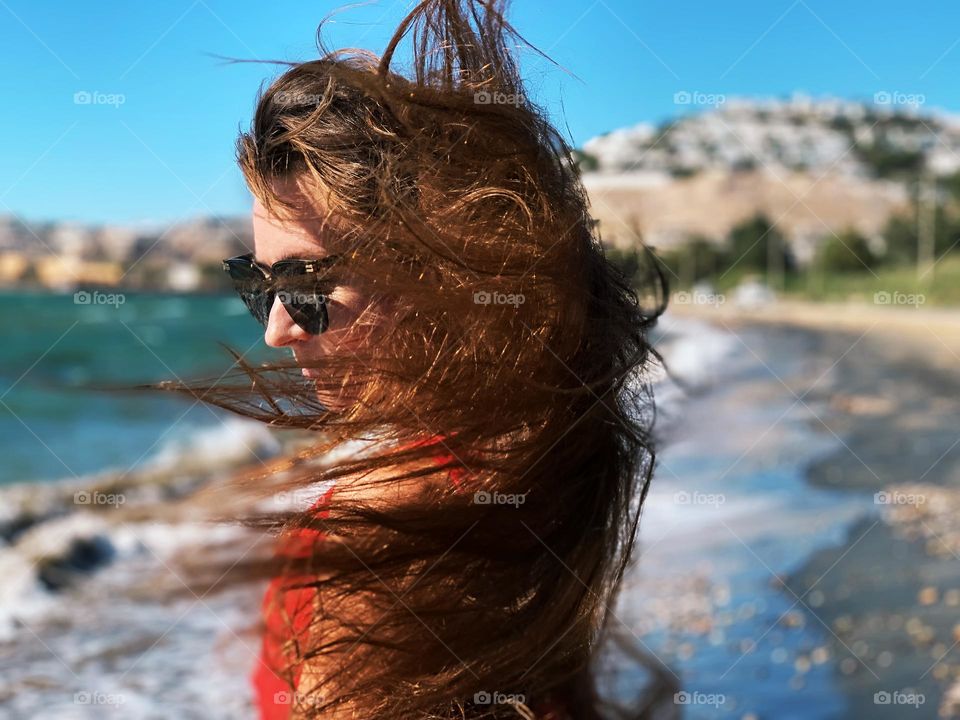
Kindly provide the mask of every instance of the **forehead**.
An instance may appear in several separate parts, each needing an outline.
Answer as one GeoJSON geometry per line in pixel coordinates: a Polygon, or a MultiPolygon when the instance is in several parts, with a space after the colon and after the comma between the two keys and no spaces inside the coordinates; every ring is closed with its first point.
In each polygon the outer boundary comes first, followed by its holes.
{"type": "Polygon", "coordinates": [[[282,258],[296,257],[307,259],[319,258],[331,253],[330,238],[326,237],[332,230],[331,223],[317,220],[301,223],[276,218],[269,213],[259,200],[255,200],[252,210],[252,219],[256,260],[266,264],[271,264],[282,258]]]}

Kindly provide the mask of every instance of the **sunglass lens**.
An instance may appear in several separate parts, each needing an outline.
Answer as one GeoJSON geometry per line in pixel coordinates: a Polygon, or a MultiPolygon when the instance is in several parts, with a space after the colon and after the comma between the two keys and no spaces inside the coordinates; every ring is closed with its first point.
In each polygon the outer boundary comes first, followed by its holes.
{"type": "Polygon", "coordinates": [[[274,267],[281,266],[280,271],[291,270],[291,275],[283,280],[290,287],[276,291],[264,275],[248,256],[224,260],[224,266],[231,278],[238,294],[251,313],[264,327],[268,326],[270,314],[275,299],[278,295],[293,321],[308,333],[316,335],[324,332],[329,324],[325,295],[318,290],[318,280],[313,276],[305,283],[301,265],[295,265],[288,268],[277,262],[274,267]]]}
{"type": "Polygon", "coordinates": [[[268,323],[270,310],[273,303],[274,296],[263,274],[248,257],[232,258],[224,262],[224,266],[233,282],[235,289],[239,296],[254,318],[264,326],[268,323]]]}
{"type": "Polygon", "coordinates": [[[308,333],[315,335],[321,334],[328,328],[329,322],[325,296],[315,291],[295,290],[281,291],[278,294],[285,308],[295,323],[308,333]]]}
{"type": "Polygon", "coordinates": [[[237,283],[237,290],[238,294],[255,319],[265,327],[268,323],[269,319],[270,310],[273,304],[274,294],[266,289],[252,284],[242,285],[237,283]]]}

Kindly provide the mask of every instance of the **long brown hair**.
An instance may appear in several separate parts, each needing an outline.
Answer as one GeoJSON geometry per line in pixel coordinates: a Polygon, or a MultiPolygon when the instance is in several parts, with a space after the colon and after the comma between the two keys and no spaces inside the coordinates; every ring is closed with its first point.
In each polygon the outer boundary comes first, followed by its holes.
{"type": "Polygon", "coordinates": [[[526,716],[539,699],[560,696],[580,719],[597,716],[599,702],[587,681],[600,642],[612,623],[609,609],[627,565],[653,468],[653,404],[648,369],[658,358],[648,336],[666,305],[666,280],[654,263],[641,299],[604,256],[571,149],[524,90],[510,43],[523,40],[506,20],[499,0],[424,0],[405,17],[380,58],[366,51],[321,50],[319,59],[291,65],[259,94],[252,126],[238,138],[238,160],[252,193],[276,217],[322,231],[341,259],[333,278],[366,289],[371,311],[363,316],[377,340],[311,363],[320,379],[303,380],[294,361],[253,367],[243,361],[221,382],[166,383],[162,386],[276,426],[314,430],[315,441],[303,451],[236,479],[257,498],[339,481],[333,501],[321,509],[243,510],[246,521],[266,531],[314,529],[328,537],[304,557],[261,558],[235,567],[316,589],[321,602],[307,643],[297,643],[291,667],[309,665],[312,701],[297,704],[302,717],[324,717],[339,709],[367,718],[492,718],[526,716]],[[393,67],[404,40],[412,46],[412,62],[405,73],[393,67]],[[473,702],[483,692],[519,698],[508,704],[473,702]],[[442,479],[453,468],[465,473],[460,491],[442,479]],[[331,463],[334,452],[360,440],[363,448],[331,463]],[[334,404],[321,402],[317,393],[344,399],[334,404]],[[436,435],[441,444],[412,443],[436,435]]]}

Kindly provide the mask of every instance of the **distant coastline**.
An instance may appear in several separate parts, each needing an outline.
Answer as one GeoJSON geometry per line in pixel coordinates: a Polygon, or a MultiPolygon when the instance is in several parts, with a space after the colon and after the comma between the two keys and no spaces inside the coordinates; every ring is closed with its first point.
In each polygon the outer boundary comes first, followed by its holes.
{"type": "Polygon", "coordinates": [[[146,229],[135,225],[91,225],[68,222],[48,221],[29,222],[12,215],[0,215],[0,287],[37,288],[61,292],[85,289],[105,288],[183,292],[205,292],[229,289],[219,263],[224,258],[248,252],[253,248],[253,234],[249,217],[202,217],[162,227],[146,229]]]}

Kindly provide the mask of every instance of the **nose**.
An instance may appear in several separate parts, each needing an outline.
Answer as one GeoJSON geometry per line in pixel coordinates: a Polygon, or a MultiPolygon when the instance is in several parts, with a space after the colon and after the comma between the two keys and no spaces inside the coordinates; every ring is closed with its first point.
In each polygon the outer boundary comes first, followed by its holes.
{"type": "Polygon", "coordinates": [[[265,343],[269,346],[278,348],[290,346],[307,340],[311,335],[294,322],[278,297],[276,297],[272,306],[264,336],[265,343]]]}

